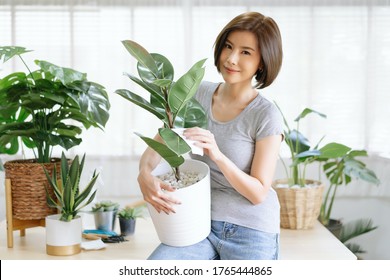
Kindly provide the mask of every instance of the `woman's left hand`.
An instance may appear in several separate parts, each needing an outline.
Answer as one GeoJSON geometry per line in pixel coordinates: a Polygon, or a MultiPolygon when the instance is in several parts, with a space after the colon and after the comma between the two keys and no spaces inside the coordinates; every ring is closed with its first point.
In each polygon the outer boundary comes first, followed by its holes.
{"type": "Polygon", "coordinates": [[[208,155],[211,160],[216,161],[222,156],[222,155],[218,147],[213,134],[208,130],[197,127],[192,127],[194,128],[187,128],[184,132],[183,134],[186,139],[190,140],[195,141],[194,145],[199,146],[197,147],[203,148],[205,154],[208,155]]]}

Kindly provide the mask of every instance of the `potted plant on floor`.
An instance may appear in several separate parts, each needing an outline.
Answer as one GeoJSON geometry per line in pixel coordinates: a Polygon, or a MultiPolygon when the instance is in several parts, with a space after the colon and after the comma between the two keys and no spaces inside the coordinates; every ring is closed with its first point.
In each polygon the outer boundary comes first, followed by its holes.
{"type": "Polygon", "coordinates": [[[133,235],[135,231],[136,221],[137,218],[142,218],[146,215],[144,213],[145,205],[143,202],[142,204],[134,206],[125,206],[127,207],[121,209],[118,213],[119,222],[121,234],[123,236],[133,235]]]}
{"type": "MultiPolygon", "coordinates": [[[[321,209],[319,217],[320,222],[324,225],[337,237],[339,237],[342,229],[342,224],[340,219],[332,219],[331,215],[338,187],[343,185],[345,186],[351,183],[354,179],[361,180],[377,185],[379,185],[380,181],[373,170],[367,168],[366,164],[359,160],[358,157],[368,157],[367,151],[363,150],[354,150],[346,146],[345,153],[335,158],[327,159],[323,166],[323,170],[330,184],[327,190],[321,206],[321,209]]],[[[371,226],[369,219],[362,223],[357,221],[357,224],[368,225],[364,227],[366,232],[371,226]]],[[[348,227],[352,229],[352,226],[348,227]]],[[[358,228],[362,228],[360,225],[358,228]]]]}
{"type": "Polygon", "coordinates": [[[143,141],[158,153],[165,161],[155,169],[153,174],[157,176],[171,172],[177,180],[192,171],[200,175],[202,179],[193,185],[182,188],[175,192],[175,196],[183,203],[177,207],[175,214],[171,215],[157,212],[153,207],[148,204],[149,211],[161,242],[173,246],[184,246],[193,244],[203,239],[209,234],[211,221],[210,216],[210,200],[209,169],[207,165],[199,161],[185,159],[184,155],[191,151],[190,146],[181,138],[180,133],[176,128],[191,127],[195,126],[206,127],[207,119],[204,110],[200,104],[193,98],[204,75],[203,60],[196,63],[181,77],[175,83],[174,78],[174,68],[167,58],[159,54],[150,53],[136,42],[128,40],[122,42],[129,53],[138,61],[137,66],[139,78],[130,74],[126,74],[130,79],[144,89],[150,94],[150,99],[146,100],[139,95],[126,89],[115,90],[117,94],[148,111],[162,121],[163,127],[158,130],[162,143],[150,138],[136,133],[143,141]]]}
{"type": "Polygon", "coordinates": [[[115,227],[115,220],[120,204],[109,200],[105,200],[97,203],[92,207],[92,212],[94,215],[94,219],[96,228],[100,230],[109,231],[114,231],[115,227]]]}
{"type": "Polygon", "coordinates": [[[35,158],[9,161],[4,164],[6,177],[11,182],[12,196],[12,216],[19,220],[35,220],[44,219],[46,215],[54,213],[52,209],[48,208],[45,201],[45,191],[43,185],[46,180],[41,165],[42,163],[50,174],[55,163],[60,169],[59,158],[52,158],[53,147],[58,146],[66,150],[80,144],[82,139],[78,137],[84,129],[92,127],[104,128],[109,117],[109,111],[110,105],[107,93],[102,85],[88,80],[86,74],[69,68],[60,67],[49,62],[41,60],[34,60],[39,69],[33,71],[25,62],[22,55],[28,52],[24,47],[8,46],[0,48],[0,60],[7,61],[16,57],[20,59],[26,67],[26,72],[14,72],[0,79],[0,153],[15,154],[20,150],[21,145],[33,151],[35,158]],[[34,196],[25,195],[29,193],[34,196]]]}
{"type": "Polygon", "coordinates": [[[48,181],[50,186],[54,191],[54,196],[51,195],[47,187],[45,186],[47,202],[49,206],[58,210],[59,214],[50,215],[46,217],[46,250],[47,254],[60,256],[77,254],[81,251],[82,229],[82,223],[81,218],[78,214],[79,211],[93,201],[96,194],[96,190],[94,190],[94,185],[99,175],[94,172],[91,179],[87,185],[82,190],[79,186],[85,160],[85,154],[80,161],[78,156],[74,157],[69,168],[69,162],[62,152],[61,163],[61,170],[57,170],[56,166],[52,175],[44,168],[45,175],[48,181]]]}

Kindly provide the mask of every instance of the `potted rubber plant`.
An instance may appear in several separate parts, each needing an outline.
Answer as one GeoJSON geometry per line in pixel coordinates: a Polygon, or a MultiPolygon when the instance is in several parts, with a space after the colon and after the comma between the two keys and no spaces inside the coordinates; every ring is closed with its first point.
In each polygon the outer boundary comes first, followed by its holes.
{"type": "Polygon", "coordinates": [[[108,120],[110,104],[107,92],[103,86],[95,82],[89,81],[86,74],[69,68],[61,67],[43,60],[34,60],[39,69],[32,71],[23,58],[23,54],[31,52],[24,47],[12,46],[1,46],[0,51],[0,60],[6,62],[12,59],[20,59],[26,68],[26,72],[15,72],[0,78],[0,153],[9,154],[15,154],[23,147],[33,151],[34,159],[11,160],[4,163],[6,178],[11,180],[12,190],[12,214],[15,219],[26,220],[44,219],[47,215],[53,213],[44,200],[45,192],[43,185],[46,179],[41,167],[42,163],[52,173],[54,164],[60,169],[59,158],[52,158],[53,148],[57,146],[67,150],[80,144],[82,140],[80,136],[83,130],[92,127],[103,129],[108,120]],[[27,193],[35,193],[34,197],[26,196],[27,193]],[[26,204],[25,208],[18,207],[26,204]]]}
{"type": "Polygon", "coordinates": [[[183,203],[177,207],[175,214],[171,215],[157,212],[152,206],[148,204],[149,211],[161,242],[173,246],[184,246],[193,244],[203,239],[209,234],[211,221],[210,216],[210,179],[208,166],[202,162],[195,160],[185,159],[185,155],[191,151],[191,147],[180,135],[183,128],[196,126],[203,127],[207,126],[207,117],[204,110],[194,97],[204,75],[204,59],[197,62],[182,76],[175,82],[174,77],[174,68],[170,61],[162,55],[157,53],[149,53],[144,47],[133,41],[127,40],[122,42],[126,49],[137,61],[137,67],[138,77],[132,74],[126,73],[132,82],[138,85],[151,96],[148,100],[138,94],[126,89],[117,89],[116,93],[138,106],[146,110],[159,119],[163,125],[157,132],[163,141],[160,142],[136,132],[139,137],[149,146],[157,152],[165,160],[152,172],[156,176],[161,176],[168,173],[173,174],[177,180],[186,181],[182,178],[191,172],[199,174],[194,184],[178,189],[174,195],[183,203]],[[179,227],[181,231],[175,230],[179,227]]]}
{"type": "Polygon", "coordinates": [[[82,174],[85,158],[85,154],[80,161],[79,156],[75,156],[70,165],[68,160],[62,152],[61,161],[61,169],[57,171],[56,166],[51,176],[48,171],[43,167],[45,174],[50,186],[54,191],[55,196],[52,196],[45,186],[47,203],[51,207],[55,208],[60,213],[51,215],[45,217],[46,223],[46,250],[47,254],[60,256],[67,255],[72,255],[81,252],[82,230],[82,223],[81,218],[78,214],[80,210],[92,202],[95,197],[97,190],[93,187],[99,175],[94,171],[91,179],[84,188],[80,188],[80,178],[82,174]]]}
{"type": "Polygon", "coordinates": [[[145,210],[145,204],[141,204],[133,207],[129,206],[123,208],[119,210],[117,215],[118,215],[119,222],[121,235],[124,236],[133,235],[135,231],[136,223],[136,219],[145,217],[144,208],[145,210]]]}

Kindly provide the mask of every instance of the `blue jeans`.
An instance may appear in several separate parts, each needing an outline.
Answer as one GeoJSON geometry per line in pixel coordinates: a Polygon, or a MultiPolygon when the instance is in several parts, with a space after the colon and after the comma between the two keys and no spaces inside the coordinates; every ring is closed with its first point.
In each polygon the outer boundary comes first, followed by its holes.
{"type": "Polygon", "coordinates": [[[150,260],[277,260],[279,252],[279,234],[275,233],[268,233],[248,228],[225,222],[217,221],[212,221],[211,226],[211,231],[208,237],[202,241],[193,245],[182,247],[172,247],[161,243],[148,258],[150,260]]]}

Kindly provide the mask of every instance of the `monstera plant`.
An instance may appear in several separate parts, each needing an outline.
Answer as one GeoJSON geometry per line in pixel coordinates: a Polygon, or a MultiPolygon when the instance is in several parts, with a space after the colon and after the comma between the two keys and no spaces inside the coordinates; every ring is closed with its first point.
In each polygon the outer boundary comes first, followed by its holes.
{"type": "Polygon", "coordinates": [[[201,105],[195,100],[194,96],[204,75],[205,70],[203,66],[205,59],[196,63],[182,76],[175,83],[174,78],[174,69],[168,58],[156,53],[150,53],[135,41],[127,40],[122,42],[129,53],[138,61],[137,66],[139,78],[131,74],[126,74],[131,80],[147,91],[150,95],[150,99],[146,100],[140,95],[126,89],[118,89],[116,93],[151,113],[163,122],[163,126],[158,132],[162,139],[163,143],[157,141],[151,138],[136,133],[142,140],[164,158],[172,168],[176,178],[179,179],[180,175],[179,166],[184,163],[184,159],[183,155],[187,153],[191,150],[190,146],[172,129],[176,128],[191,127],[197,126],[205,127],[207,123],[206,115],[201,105]]]}
{"type": "Polygon", "coordinates": [[[69,68],[64,68],[42,60],[34,60],[39,69],[32,71],[21,55],[30,51],[23,47],[13,46],[2,46],[0,50],[0,60],[6,62],[12,58],[19,58],[26,67],[26,72],[14,72],[0,79],[0,154],[16,154],[20,148],[20,141],[28,148],[33,150],[38,163],[45,163],[50,161],[51,154],[54,146],[60,146],[67,150],[80,144],[82,140],[78,137],[82,132],[81,124],[85,129],[92,127],[103,128],[108,120],[110,104],[107,93],[102,85],[88,80],[86,74],[69,68]]]}

